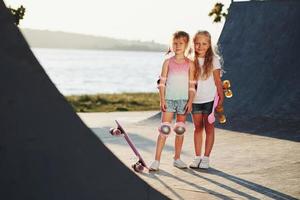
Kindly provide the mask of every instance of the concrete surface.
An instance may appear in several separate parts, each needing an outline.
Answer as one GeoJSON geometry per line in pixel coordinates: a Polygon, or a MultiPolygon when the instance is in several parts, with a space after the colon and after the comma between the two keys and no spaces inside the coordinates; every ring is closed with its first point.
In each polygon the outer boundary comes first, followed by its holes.
{"type": "MultiPolygon", "coordinates": [[[[300,6],[299,1],[292,0],[278,1],[266,1],[236,2],[232,4],[220,41],[225,62],[226,77],[232,81],[234,96],[232,100],[224,103],[231,121],[226,128],[237,132],[218,129],[215,146],[211,159],[211,169],[206,171],[189,169],[182,170],[172,167],[173,144],[174,136],[169,138],[162,157],[161,170],[156,173],[135,174],[130,168],[133,155],[128,146],[122,138],[114,138],[108,134],[108,128],[113,125],[113,119],[119,119],[147,161],[153,160],[157,134],[158,118],[151,121],[138,122],[156,113],[115,113],[79,114],[96,135],[85,126],[51,81],[31,51],[4,4],[0,0],[0,89],[1,93],[0,132],[0,199],[79,199],[165,199],[156,189],[172,199],[293,199],[300,198],[299,185],[300,98],[299,81],[299,67],[300,27],[298,22],[300,6]],[[120,162],[110,151],[114,153],[125,165],[120,162]],[[100,140],[109,148],[107,149],[100,140]]],[[[186,137],[182,159],[189,163],[193,158],[192,127],[189,124],[189,133],[186,137]]]]}
{"type": "MultiPolygon", "coordinates": [[[[208,170],[195,170],[191,169],[181,170],[172,166],[174,135],[172,134],[168,139],[162,155],[160,170],[157,172],[146,172],[138,174],[139,176],[153,187],[171,199],[263,199],[300,199],[300,144],[297,142],[225,130],[220,129],[216,129],[216,139],[213,151],[211,157],[211,168],[208,170]]],[[[159,121],[151,123],[139,122],[156,114],[158,112],[124,112],[102,113],[78,113],[83,120],[95,133],[112,152],[130,169],[136,158],[123,137],[113,137],[108,133],[108,129],[115,126],[114,121],[115,119],[119,120],[132,139],[147,163],[150,163],[154,157],[157,134],[157,128],[159,121]]],[[[193,126],[190,122],[188,125],[188,133],[185,138],[182,155],[182,160],[188,163],[193,159],[193,126]]]]}

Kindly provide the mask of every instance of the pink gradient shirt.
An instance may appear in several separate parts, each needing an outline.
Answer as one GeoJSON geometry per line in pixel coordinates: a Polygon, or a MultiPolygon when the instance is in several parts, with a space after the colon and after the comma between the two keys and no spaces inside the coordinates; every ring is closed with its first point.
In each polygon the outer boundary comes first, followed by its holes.
{"type": "Polygon", "coordinates": [[[169,59],[168,74],[167,73],[166,91],[166,95],[165,99],[170,100],[188,100],[188,90],[189,84],[188,86],[189,76],[189,60],[187,59],[182,63],[177,63],[174,56],[169,59]]]}

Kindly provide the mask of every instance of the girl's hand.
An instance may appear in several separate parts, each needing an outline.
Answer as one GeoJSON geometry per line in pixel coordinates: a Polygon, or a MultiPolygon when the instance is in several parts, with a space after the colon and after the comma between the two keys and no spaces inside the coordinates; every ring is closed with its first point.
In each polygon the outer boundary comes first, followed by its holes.
{"type": "Polygon", "coordinates": [[[160,107],[162,112],[166,112],[166,107],[167,109],[166,104],[165,99],[164,101],[163,99],[160,103],[160,107]]]}
{"type": "Polygon", "coordinates": [[[188,102],[185,107],[185,113],[190,113],[192,110],[192,102],[188,102]]]}
{"type": "Polygon", "coordinates": [[[214,70],[213,73],[215,84],[217,88],[217,92],[219,97],[219,101],[217,106],[223,106],[224,99],[223,86],[222,81],[220,75],[220,69],[216,70],[214,70]]]}

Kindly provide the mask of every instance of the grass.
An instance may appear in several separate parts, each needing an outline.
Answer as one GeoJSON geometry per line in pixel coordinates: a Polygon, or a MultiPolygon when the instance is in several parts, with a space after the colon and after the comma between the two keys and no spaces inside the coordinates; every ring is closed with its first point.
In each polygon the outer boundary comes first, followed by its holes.
{"type": "Polygon", "coordinates": [[[86,95],[76,95],[66,96],[67,101],[70,103],[76,112],[103,112],[126,111],[142,111],[155,110],[159,110],[159,93],[122,93],[120,94],[108,94],[86,95]]]}

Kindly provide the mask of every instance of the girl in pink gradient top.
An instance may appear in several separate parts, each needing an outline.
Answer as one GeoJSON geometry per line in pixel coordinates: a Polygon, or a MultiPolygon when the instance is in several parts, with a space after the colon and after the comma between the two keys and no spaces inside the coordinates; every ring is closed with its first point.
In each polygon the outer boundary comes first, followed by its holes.
{"type": "MultiPolygon", "coordinates": [[[[181,151],[184,138],[186,114],[191,111],[193,99],[195,92],[195,85],[196,81],[193,80],[194,76],[194,63],[185,56],[185,53],[188,52],[189,42],[189,35],[183,31],[173,33],[172,48],[171,48],[175,55],[170,58],[165,60],[163,64],[160,79],[158,83],[160,98],[160,105],[162,113],[161,124],[158,129],[160,134],[158,136],[156,147],[155,159],[150,166],[150,170],[155,171],[159,169],[161,154],[167,137],[172,131],[171,125],[173,118],[175,112],[176,115],[176,122],[173,129],[176,134],[175,141],[175,152],[173,166],[180,168],[187,168],[187,166],[180,158],[181,151]]],[[[168,53],[172,52],[170,49],[168,53]]]]}

